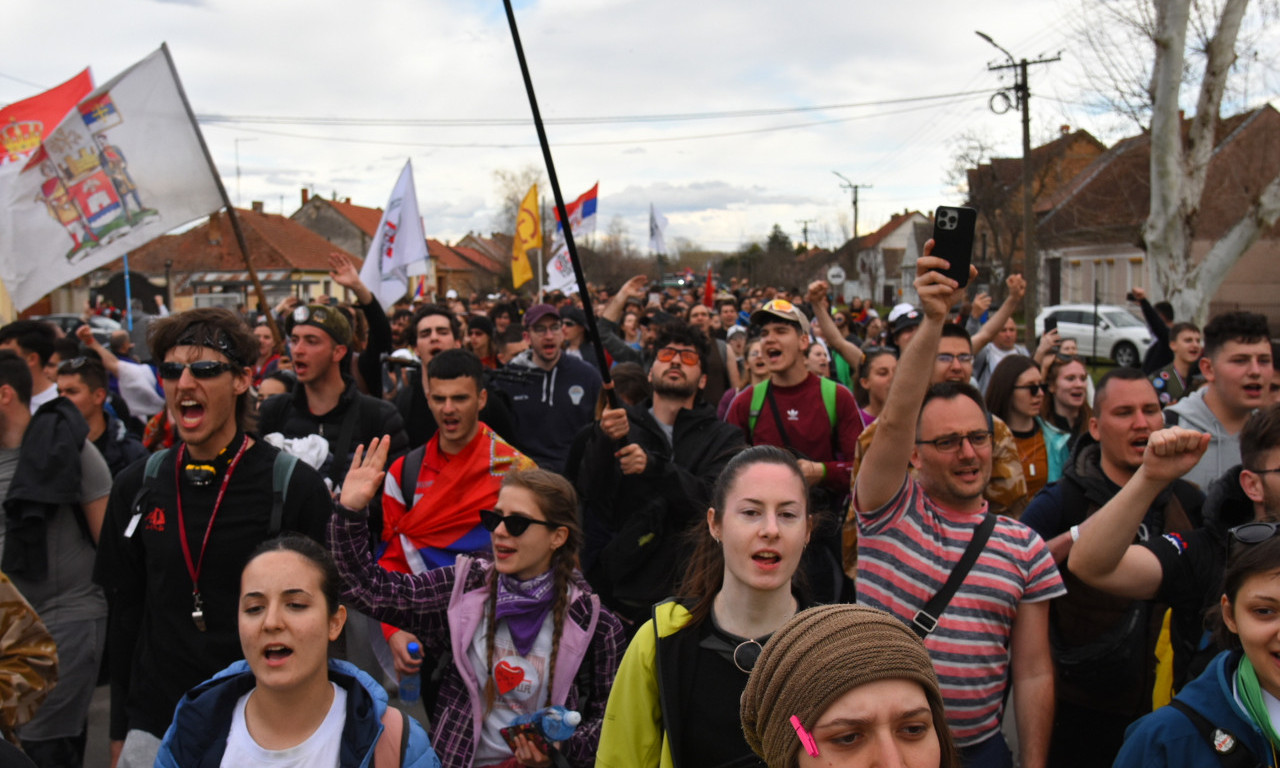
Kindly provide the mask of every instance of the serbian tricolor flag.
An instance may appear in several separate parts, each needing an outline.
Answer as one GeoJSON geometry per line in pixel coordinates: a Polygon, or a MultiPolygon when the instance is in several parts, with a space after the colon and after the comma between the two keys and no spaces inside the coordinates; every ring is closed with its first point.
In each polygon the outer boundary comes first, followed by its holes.
{"type": "MultiPolygon", "coordinates": [[[[555,208],[556,230],[552,245],[552,253],[545,267],[546,271],[545,289],[550,291],[559,290],[569,294],[577,291],[577,284],[559,216],[559,211],[555,208]]],[[[597,218],[598,181],[590,190],[565,206],[571,225],[571,231],[575,239],[594,232],[597,218]]]]}
{"type": "MultiPolygon", "coordinates": [[[[592,188],[572,202],[565,206],[575,238],[595,231],[598,191],[598,181],[592,188]]],[[[556,220],[557,232],[563,231],[558,208],[554,210],[556,220]]]]}

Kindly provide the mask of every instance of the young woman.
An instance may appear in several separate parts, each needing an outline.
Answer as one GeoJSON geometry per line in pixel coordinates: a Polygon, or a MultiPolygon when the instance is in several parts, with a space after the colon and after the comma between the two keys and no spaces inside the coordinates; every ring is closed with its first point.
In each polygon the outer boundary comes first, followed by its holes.
{"type": "Polygon", "coordinates": [[[370,551],[366,507],[382,484],[389,443],[385,437],[357,450],[328,533],[341,576],[345,600],[370,616],[415,634],[432,657],[451,657],[431,718],[435,738],[447,768],[549,766],[556,751],[571,766],[586,768],[593,764],[608,695],[625,641],[619,620],[602,607],[577,569],[582,537],[573,487],[561,476],[538,469],[506,474],[494,509],[480,512],[481,522],[492,532],[493,561],[459,557],[455,565],[412,575],[385,571],[377,565],[370,551]],[[549,705],[561,705],[582,714],[574,736],[544,752],[531,740],[517,735],[509,745],[500,732],[517,717],[549,705]]]}
{"type": "Polygon", "coordinates": [[[1092,414],[1087,398],[1089,375],[1081,357],[1057,354],[1050,358],[1042,373],[1043,381],[1048,386],[1048,396],[1042,402],[1040,414],[1044,421],[1069,434],[1073,438],[1087,430],[1089,420],[1092,414]]]}
{"type": "Polygon", "coordinates": [[[497,355],[497,346],[495,342],[495,327],[493,322],[489,317],[481,315],[470,315],[465,318],[466,324],[466,345],[481,361],[486,369],[496,369],[500,364],[497,355]]]}
{"type": "Polygon", "coordinates": [[[1061,476],[1069,454],[1068,443],[1070,435],[1048,423],[1040,416],[1047,390],[1042,381],[1042,376],[1033,359],[1022,355],[1009,355],[997,365],[988,384],[986,400],[989,411],[1006,422],[1013,434],[1027,484],[1027,499],[1031,498],[1048,483],[1056,482],[1061,476]]]}
{"type": "Polygon", "coordinates": [[[744,385],[738,390],[730,389],[723,395],[717,408],[717,418],[723,421],[734,399],[739,393],[747,390],[768,377],[767,361],[761,349],[761,337],[755,337],[746,342],[744,349],[745,371],[746,376],[744,385]]]}
{"type": "Polygon", "coordinates": [[[268,323],[264,320],[254,326],[253,332],[259,344],[258,356],[252,368],[252,383],[254,387],[260,386],[262,381],[277,370],[283,344],[277,342],[268,323]]]}
{"type": "Polygon", "coordinates": [[[866,323],[863,340],[863,345],[864,352],[868,347],[879,346],[884,346],[887,333],[887,326],[884,320],[878,317],[873,317],[866,323]]]}
{"type": "Polygon", "coordinates": [[[1202,674],[1183,688],[1171,706],[1164,706],[1131,725],[1115,764],[1116,768],[1188,768],[1231,764],[1277,766],[1280,749],[1280,711],[1280,667],[1275,650],[1280,632],[1280,545],[1276,523],[1254,522],[1230,529],[1228,555],[1216,635],[1219,646],[1231,649],[1217,655],[1202,674]],[[1238,760],[1228,764],[1224,754],[1238,760]]]}
{"type": "Polygon", "coordinates": [[[743,451],[728,463],[715,484],[705,526],[698,524],[696,548],[679,594],[687,597],[655,605],[653,619],[640,627],[627,650],[611,692],[596,765],[600,768],[641,767],[705,768],[764,765],[753,759],[739,721],[739,701],[750,671],[768,638],[803,606],[793,591],[793,580],[811,530],[804,478],[791,454],[774,446],[756,446],[743,451]]]}
{"type": "Polygon", "coordinates": [[[346,620],[346,609],[338,603],[338,574],[327,551],[311,539],[294,534],[267,541],[251,556],[241,575],[239,634],[245,658],[183,696],[155,761],[158,767],[287,765],[438,768],[440,764],[420,724],[388,707],[385,690],[350,663],[328,659],[330,643],[338,637],[346,620]]]}
{"type": "Polygon", "coordinates": [[[960,763],[947,722],[935,670],[923,644],[908,627],[887,613],[858,605],[827,605],[801,611],[773,635],[752,672],[742,697],[741,718],[748,744],[771,768],[904,766],[912,768],[959,768],[960,763]]]}
{"type": "Polygon", "coordinates": [[[625,343],[632,348],[638,351],[642,349],[640,328],[639,323],[639,315],[635,312],[627,312],[623,319],[621,327],[625,343]]]}
{"type": "Polygon", "coordinates": [[[897,354],[891,348],[866,348],[864,358],[858,372],[858,385],[854,393],[860,409],[864,428],[875,420],[884,407],[897,364],[897,354]]]}
{"type": "Polygon", "coordinates": [[[809,371],[822,378],[831,378],[831,357],[825,345],[819,342],[812,342],[806,353],[806,367],[809,371]]]}

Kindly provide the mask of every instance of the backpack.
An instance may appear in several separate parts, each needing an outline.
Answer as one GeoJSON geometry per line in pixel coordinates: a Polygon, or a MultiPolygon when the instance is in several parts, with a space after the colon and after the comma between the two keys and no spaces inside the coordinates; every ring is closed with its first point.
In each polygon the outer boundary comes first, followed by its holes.
{"type": "MultiPolygon", "coordinates": [[[[273,478],[272,507],[269,521],[268,538],[272,538],[279,534],[282,528],[284,506],[287,495],[288,485],[299,460],[296,456],[278,450],[273,465],[273,478]]],[[[143,484],[135,495],[132,503],[133,517],[135,522],[141,518],[146,500],[156,486],[160,467],[171,450],[167,447],[148,456],[145,468],[143,484]]],[[[130,535],[135,527],[132,523],[125,535],[130,535]]]]}
{"type": "MultiPolygon", "coordinates": [[[[748,442],[751,442],[751,437],[766,398],[770,382],[769,378],[753,386],[748,419],[748,442]]],[[[831,427],[834,431],[837,422],[836,389],[839,385],[834,381],[828,378],[820,377],[820,386],[823,402],[826,409],[831,427]]]]}

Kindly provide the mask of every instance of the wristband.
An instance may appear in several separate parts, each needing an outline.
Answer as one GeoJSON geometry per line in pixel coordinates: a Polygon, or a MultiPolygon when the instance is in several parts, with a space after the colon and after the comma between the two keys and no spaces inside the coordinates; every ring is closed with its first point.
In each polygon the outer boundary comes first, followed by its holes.
{"type": "Polygon", "coordinates": [[[1071,539],[1073,543],[1078,541],[1080,534],[1080,525],[1072,525],[1069,530],[1071,539]]]}

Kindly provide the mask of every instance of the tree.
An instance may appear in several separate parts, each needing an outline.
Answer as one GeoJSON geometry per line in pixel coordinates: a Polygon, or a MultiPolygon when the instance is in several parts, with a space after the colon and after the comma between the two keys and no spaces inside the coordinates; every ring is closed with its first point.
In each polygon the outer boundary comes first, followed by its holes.
{"type": "MultiPolygon", "coordinates": [[[[531,186],[535,183],[539,185],[539,197],[549,196],[550,189],[545,183],[541,167],[530,164],[519,170],[500,169],[494,170],[492,175],[494,186],[499,202],[492,223],[494,231],[511,235],[515,233],[516,216],[520,205],[531,186]]],[[[544,215],[543,232],[547,234],[546,219],[544,215]]]]}
{"type": "Polygon", "coordinates": [[[1210,300],[1234,264],[1280,216],[1280,175],[1264,185],[1238,220],[1210,248],[1203,258],[1193,259],[1192,246],[1222,106],[1240,50],[1253,47],[1260,24],[1265,24],[1274,9],[1263,7],[1260,21],[1246,23],[1247,0],[1151,0],[1151,4],[1087,3],[1088,12],[1106,13],[1108,19],[1087,19],[1084,25],[1092,30],[1086,38],[1094,54],[1092,73],[1096,84],[1114,109],[1141,125],[1150,117],[1150,210],[1140,238],[1150,263],[1160,266],[1154,273],[1160,293],[1174,306],[1176,316],[1205,320],[1210,300]],[[1196,91],[1194,112],[1184,130],[1181,108],[1184,87],[1196,91]],[[1152,50],[1150,70],[1129,65],[1136,45],[1152,50]]]}

